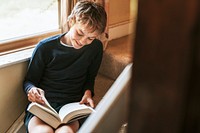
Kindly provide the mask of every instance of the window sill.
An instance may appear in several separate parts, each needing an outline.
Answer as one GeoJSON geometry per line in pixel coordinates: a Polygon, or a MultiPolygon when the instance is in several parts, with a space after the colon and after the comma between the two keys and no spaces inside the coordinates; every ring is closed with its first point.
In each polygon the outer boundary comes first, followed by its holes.
{"type": "Polygon", "coordinates": [[[29,35],[22,37],[17,38],[9,40],[3,41],[0,42],[0,55],[9,54],[13,52],[20,51],[18,50],[26,49],[32,47],[33,47],[41,40],[45,38],[59,34],[61,34],[61,30],[59,29],[55,29],[57,30],[53,30],[44,32],[31,35],[29,35]]]}
{"type": "Polygon", "coordinates": [[[62,33],[61,32],[60,28],[59,30],[50,31],[35,35],[30,36],[26,36],[26,38],[20,38],[17,40],[13,40],[6,42],[0,44],[0,68],[6,67],[11,65],[23,62],[29,60],[32,54],[34,48],[37,43],[41,40],[48,37],[62,33]],[[16,49],[15,47],[16,45],[16,49]]]}
{"type": "Polygon", "coordinates": [[[27,49],[20,51],[8,54],[2,55],[0,57],[0,68],[2,68],[12,65],[23,62],[28,61],[30,58],[34,49],[35,48],[29,48],[31,49],[27,49]]]}

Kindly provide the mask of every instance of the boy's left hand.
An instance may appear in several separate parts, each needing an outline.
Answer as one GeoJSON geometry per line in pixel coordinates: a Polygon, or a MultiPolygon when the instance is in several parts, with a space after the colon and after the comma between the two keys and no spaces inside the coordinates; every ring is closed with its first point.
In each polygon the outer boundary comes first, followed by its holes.
{"type": "Polygon", "coordinates": [[[92,98],[91,91],[90,90],[86,90],[83,97],[82,96],[82,101],[81,99],[80,104],[85,104],[91,106],[93,109],[94,107],[94,102],[92,98]]]}

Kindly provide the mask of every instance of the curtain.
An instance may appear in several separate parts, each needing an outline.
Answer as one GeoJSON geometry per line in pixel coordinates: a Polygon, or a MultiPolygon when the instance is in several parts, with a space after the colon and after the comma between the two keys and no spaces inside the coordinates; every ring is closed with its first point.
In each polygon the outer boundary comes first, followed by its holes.
{"type": "Polygon", "coordinates": [[[61,0],[61,27],[62,33],[67,32],[69,29],[67,22],[67,18],[70,14],[72,10],[75,5],[79,0],[61,0]]]}
{"type": "Polygon", "coordinates": [[[109,33],[109,28],[108,27],[109,23],[108,19],[109,21],[109,11],[108,13],[109,9],[109,0],[92,0],[98,3],[101,3],[104,7],[106,11],[107,15],[107,25],[105,31],[106,32],[99,37],[99,38],[102,42],[104,47],[104,51],[106,48],[108,43],[109,33]]]}
{"type": "MultiPolygon", "coordinates": [[[[67,32],[69,29],[67,22],[67,16],[69,16],[71,12],[71,11],[76,3],[81,0],[61,0],[61,25],[62,33],[67,32]]],[[[102,42],[104,47],[104,51],[106,49],[108,42],[109,35],[108,34],[109,29],[108,28],[109,12],[108,13],[109,9],[109,0],[89,0],[92,1],[99,3],[104,6],[105,9],[107,13],[107,24],[106,28],[105,33],[101,35],[98,39],[100,39],[102,42]]]]}

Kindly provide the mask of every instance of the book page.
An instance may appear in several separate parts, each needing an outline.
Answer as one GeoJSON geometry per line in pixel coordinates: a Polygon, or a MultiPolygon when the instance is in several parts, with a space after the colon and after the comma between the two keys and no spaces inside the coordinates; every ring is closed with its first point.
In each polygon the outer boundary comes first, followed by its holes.
{"type": "Polygon", "coordinates": [[[54,113],[58,114],[58,112],[52,107],[51,106],[45,97],[43,97],[43,99],[45,103],[46,104],[42,105],[48,108],[54,112],[54,113]]]}
{"type": "Polygon", "coordinates": [[[80,116],[89,114],[93,112],[94,112],[96,111],[92,108],[83,104],[79,104],[79,102],[74,102],[76,103],[70,103],[65,105],[60,109],[59,114],[61,120],[62,122],[64,118],[65,120],[66,115],[68,115],[66,119],[68,120],[72,118],[80,116]]]}
{"type": "MultiPolygon", "coordinates": [[[[42,105],[35,102],[31,103],[27,109],[30,113],[32,110],[32,108],[35,108],[33,109],[38,108],[38,110],[42,110],[52,115],[58,119],[60,120],[59,114],[55,111],[54,111],[48,107],[42,105]]],[[[38,116],[38,114],[34,114],[37,116],[38,116]]]]}
{"type": "Polygon", "coordinates": [[[43,106],[41,107],[40,105],[40,107],[36,105],[37,106],[31,106],[31,109],[30,107],[29,111],[34,114],[42,120],[44,121],[53,127],[56,128],[60,125],[61,121],[60,123],[60,119],[57,113],[57,116],[55,113],[51,112],[48,110],[47,111],[45,107],[45,110],[43,106]]]}

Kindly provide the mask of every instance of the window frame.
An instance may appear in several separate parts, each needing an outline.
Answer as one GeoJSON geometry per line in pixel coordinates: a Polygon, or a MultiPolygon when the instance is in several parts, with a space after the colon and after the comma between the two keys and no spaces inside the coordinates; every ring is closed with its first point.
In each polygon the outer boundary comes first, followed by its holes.
{"type": "Polygon", "coordinates": [[[26,49],[35,47],[36,44],[41,40],[50,36],[51,36],[62,33],[63,31],[63,25],[64,27],[63,19],[67,20],[66,19],[66,13],[63,11],[66,11],[67,5],[65,5],[67,0],[58,0],[58,22],[59,28],[54,30],[42,32],[43,33],[37,33],[32,35],[28,35],[23,37],[13,38],[15,39],[10,39],[6,41],[1,41],[0,44],[0,56],[3,55],[15,52],[26,49]]]}

